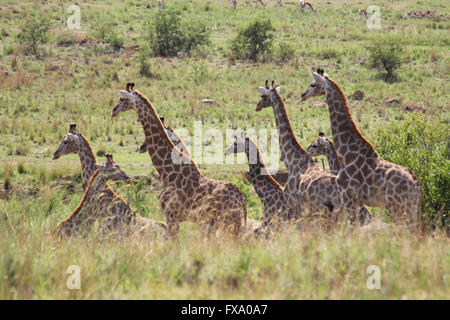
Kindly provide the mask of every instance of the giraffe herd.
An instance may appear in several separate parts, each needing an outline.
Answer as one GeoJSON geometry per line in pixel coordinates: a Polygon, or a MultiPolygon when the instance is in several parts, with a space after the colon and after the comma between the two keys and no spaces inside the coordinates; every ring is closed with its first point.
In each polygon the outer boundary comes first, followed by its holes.
{"type": "Polygon", "coordinates": [[[58,225],[58,236],[86,235],[96,221],[99,227],[97,232],[117,231],[119,235],[139,234],[151,232],[165,238],[176,236],[181,222],[190,221],[199,224],[200,228],[208,237],[213,236],[220,230],[237,237],[250,228],[254,234],[265,233],[274,226],[274,220],[288,223],[306,218],[322,217],[330,226],[341,220],[357,226],[369,223],[374,219],[366,206],[389,208],[395,221],[417,229],[420,225],[420,212],[422,192],[420,183],[411,170],[389,162],[381,158],[367,139],[361,134],[353,120],[346,98],[337,83],[326,75],[321,68],[313,73],[314,80],[301,96],[300,102],[315,96],[324,96],[328,106],[333,140],[326,139],[323,133],[305,150],[296,139],[279,87],[266,81],[264,87],[259,87],[260,101],[256,104],[255,113],[272,106],[278,131],[280,151],[288,173],[288,178],[284,188],[273,178],[266,167],[257,143],[243,132],[234,136],[235,142],[226,149],[225,156],[245,152],[249,166],[249,179],[264,207],[260,221],[247,218],[247,204],[244,195],[235,184],[206,177],[202,173],[179,135],[164,123],[164,118],[159,116],[150,101],[141,93],[134,89],[134,83],[128,83],[125,90],[120,90],[120,97],[111,114],[112,119],[129,110],[136,112],[144,132],[145,140],[138,152],[148,152],[152,163],[159,175],[162,184],[158,199],[167,223],[140,216],[108,185],[108,181],[129,181],[128,175],[114,162],[111,154],[106,154],[106,164],[98,164],[89,142],[76,128],[76,124],[70,124],[69,129],[53,156],[54,160],[71,153],[77,153],[81,161],[84,195],[80,203],[70,216],[58,225]],[[322,170],[311,157],[325,154],[331,171],[322,170]]]}

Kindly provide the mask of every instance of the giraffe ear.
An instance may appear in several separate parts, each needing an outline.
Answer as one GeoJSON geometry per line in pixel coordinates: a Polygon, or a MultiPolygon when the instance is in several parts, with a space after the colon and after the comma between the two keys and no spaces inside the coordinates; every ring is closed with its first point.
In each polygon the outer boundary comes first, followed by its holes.
{"type": "Polygon", "coordinates": [[[271,91],[267,89],[262,87],[258,87],[257,89],[260,93],[264,95],[268,95],[270,92],[271,91]]]}
{"type": "Polygon", "coordinates": [[[125,90],[120,90],[120,93],[123,97],[132,99],[133,97],[133,95],[127,91],[125,90]]]}
{"type": "Polygon", "coordinates": [[[281,89],[280,86],[279,86],[274,89],[278,92],[276,93],[281,93],[281,89]]]}

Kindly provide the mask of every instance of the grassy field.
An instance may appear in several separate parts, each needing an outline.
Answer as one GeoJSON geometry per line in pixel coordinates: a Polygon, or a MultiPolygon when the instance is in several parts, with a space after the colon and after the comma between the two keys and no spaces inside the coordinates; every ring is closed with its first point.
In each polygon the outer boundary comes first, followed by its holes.
{"type": "MultiPolygon", "coordinates": [[[[284,1],[282,7],[274,7],[274,0],[264,8],[240,1],[235,12],[228,1],[173,0],[163,5],[180,9],[184,16],[203,21],[211,30],[211,44],[185,57],[165,58],[151,56],[145,26],[157,12],[155,0],[148,9],[145,1],[100,1],[78,2],[81,14],[81,30],[67,30],[67,4],[63,1],[22,1],[3,0],[0,10],[0,220],[0,299],[107,299],[112,298],[187,299],[447,299],[450,295],[450,254],[448,232],[449,190],[450,150],[449,115],[450,70],[449,5],[442,1],[376,1],[381,10],[381,30],[369,30],[357,13],[358,8],[372,5],[372,1],[313,1],[317,15],[299,10],[298,1],[284,1]],[[356,124],[384,158],[412,167],[424,185],[431,228],[425,236],[411,234],[394,225],[387,229],[367,228],[363,230],[340,228],[327,233],[311,228],[302,232],[290,229],[269,239],[248,239],[238,243],[222,239],[202,239],[195,224],[183,223],[177,240],[165,242],[150,237],[125,239],[119,242],[106,238],[56,240],[53,236],[58,222],[70,214],[83,196],[80,161],[76,154],[52,161],[52,156],[72,121],[88,139],[97,154],[112,153],[116,162],[130,175],[146,175],[153,179],[155,171],[147,154],[140,154],[136,151],[144,139],[142,128],[134,113],[128,111],[111,121],[110,113],[127,81],[134,81],[139,91],[146,95],[172,128],[184,128],[193,134],[194,120],[203,120],[203,130],[215,128],[224,133],[226,129],[276,128],[272,110],[254,111],[259,95],[256,88],[269,78],[279,84],[299,142],[305,147],[322,131],[331,136],[328,110],[321,97],[298,105],[294,103],[312,80],[311,71],[322,66],[348,96],[359,90],[365,94],[362,100],[349,99],[356,124]],[[276,31],[272,53],[264,55],[257,63],[235,59],[230,51],[231,41],[239,28],[256,16],[270,19],[276,31]],[[369,66],[369,43],[380,37],[387,37],[401,43],[403,64],[396,73],[396,82],[386,81],[380,73],[369,66]],[[52,21],[48,43],[39,45],[36,55],[17,41],[24,21],[33,16],[47,16],[52,21]],[[75,264],[81,269],[81,290],[68,290],[66,268],[75,264]],[[366,285],[369,265],[380,266],[382,288],[370,291],[366,285]],[[123,42],[123,49],[117,50],[98,34],[107,25],[123,42]],[[287,62],[280,57],[280,43],[288,43],[295,48],[294,56],[287,62]],[[436,17],[419,19],[403,16],[410,11],[435,11],[436,17]],[[423,114],[405,111],[406,106],[421,106],[427,111],[423,114]],[[201,99],[214,99],[217,105],[203,104],[201,99]],[[397,103],[387,103],[389,98],[397,98],[397,103]]],[[[246,164],[220,165],[199,164],[206,176],[236,183],[247,198],[249,218],[259,219],[262,206],[252,187],[241,175],[249,168],[246,164]]],[[[141,215],[164,220],[157,199],[158,187],[142,184],[135,185],[113,184],[114,189],[141,215]]],[[[388,211],[370,208],[378,220],[391,223],[388,211]]]]}

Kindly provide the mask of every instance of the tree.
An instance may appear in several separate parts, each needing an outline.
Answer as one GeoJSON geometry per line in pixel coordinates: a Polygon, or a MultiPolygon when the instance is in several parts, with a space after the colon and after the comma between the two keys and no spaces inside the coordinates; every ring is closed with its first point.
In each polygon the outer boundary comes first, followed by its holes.
{"type": "Polygon", "coordinates": [[[269,19],[265,20],[260,19],[256,19],[240,29],[232,42],[231,51],[239,58],[252,60],[256,62],[258,60],[258,56],[266,52],[270,52],[274,36],[273,31],[275,31],[269,19]]]}
{"type": "Polygon", "coordinates": [[[46,17],[42,15],[38,15],[28,19],[22,24],[20,32],[18,38],[21,43],[30,46],[33,55],[37,54],[38,45],[47,43],[49,36],[49,30],[51,25],[50,20],[46,17]]]}
{"type": "Polygon", "coordinates": [[[395,39],[385,38],[380,38],[372,41],[372,43],[366,48],[369,50],[370,58],[370,64],[373,68],[384,69],[386,72],[387,80],[393,80],[394,76],[395,70],[399,68],[403,62],[401,56],[403,49],[399,43],[395,39]]]}

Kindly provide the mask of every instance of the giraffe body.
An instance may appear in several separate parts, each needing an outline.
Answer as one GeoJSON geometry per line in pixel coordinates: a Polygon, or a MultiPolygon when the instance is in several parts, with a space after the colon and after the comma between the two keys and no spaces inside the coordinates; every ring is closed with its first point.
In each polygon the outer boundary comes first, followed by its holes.
{"type": "Polygon", "coordinates": [[[118,181],[126,181],[128,177],[118,166],[111,162],[108,163],[104,166],[99,166],[92,175],[86,189],[82,200],[73,213],[65,220],[60,223],[58,233],[67,236],[86,233],[96,220],[100,221],[100,225],[101,229],[116,229],[120,231],[127,226],[136,216],[135,212],[131,210],[124,200],[117,196],[111,188],[105,183],[109,180],[118,181]]]}
{"type": "Polygon", "coordinates": [[[300,213],[305,210],[307,213],[312,214],[325,209],[326,212],[333,211],[340,207],[340,201],[339,190],[336,183],[336,176],[328,172],[323,171],[312,159],[310,155],[301,147],[294,135],[286,109],[277,88],[269,88],[266,80],[266,88],[258,88],[261,94],[261,99],[255,110],[259,112],[262,108],[272,106],[278,130],[281,155],[286,166],[289,176],[284,189],[284,197],[285,205],[283,209],[283,216],[289,218],[296,217],[300,217],[300,213]]]}
{"type": "Polygon", "coordinates": [[[324,95],[329,109],[332,133],[337,153],[342,165],[336,180],[343,196],[343,208],[348,212],[355,213],[362,203],[370,206],[383,208],[387,207],[392,211],[394,219],[403,219],[407,217],[411,225],[419,226],[420,220],[420,212],[422,193],[421,184],[412,171],[408,168],[392,163],[381,158],[370,143],[362,135],[354,123],[347,101],[340,87],[322,71],[321,75],[313,72],[314,80],[303,94],[301,101],[313,96],[324,95]]]}
{"type": "Polygon", "coordinates": [[[173,143],[168,136],[164,127],[155,110],[147,98],[137,91],[122,91],[120,100],[112,112],[113,117],[122,112],[132,109],[136,111],[145,133],[148,151],[153,164],[160,175],[163,185],[161,192],[158,197],[163,212],[165,213],[170,234],[175,235],[178,230],[180,222],[188,220],[196,222],[207,228],[209,234],[214,234],[219,225],[235,234],[239,234],[243,229],[246,219],[246,201],[239,188],[232,183],[211,179],[202,175],[192,158],[182,153],[173,143]]]}
{"type": "MultiPolygon", "coordinates": [[[[328,161],[331,173],[338,175],[341,168],[341,163],[337,155],[336,149],[333,142],[323,136],[323,133],[320,133],[317,140],[313,141],[307,149],[308,152],[313,156],[325,155],[328,161]]],[[[359,211],[359,223],[362,225],[372,220],[372,216],[369,210],[363,204],[359,211]]]]}

